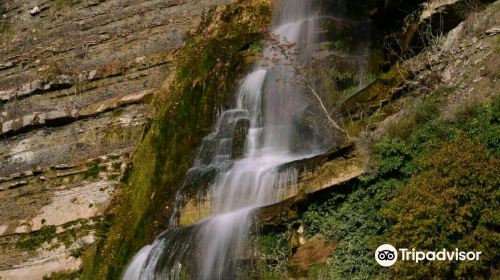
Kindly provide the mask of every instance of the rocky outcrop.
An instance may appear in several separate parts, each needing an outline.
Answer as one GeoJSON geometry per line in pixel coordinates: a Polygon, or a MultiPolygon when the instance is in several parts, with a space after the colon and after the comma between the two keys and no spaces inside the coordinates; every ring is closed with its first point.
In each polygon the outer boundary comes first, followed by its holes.
{"type": "MultiPolygon", "coordinates": [[[[364,167],[365,157],[352,145],[345,145],[331,150],[323,154],[314,157],[296,161],[287,164],[280,167],[283,171],[293,168],[298,171],[298,179],[297,184],[288,187],[288,192],[282,197],[282,201],[275,204],[263,207],[257,210],[260,224],[264,226],[272,226],[281,224],[290,220],[290,215],[295,216],[294,211],[295,205],[305,200],[316,193],[329,189],[334,189],[336,186],[341,185],[365,173],[364,167]]],[[[182,209],[180,209],[179,225],[184,226],[188,226],[193,224],[210,215],[210,197],[207,196],[202,198],[193,198],[187,201],[182,209]]]]}
{"type": "Polygon", "coordinates": [[[292,255],[289,261],[289,275],[288,279],[305,279],[303,280],[309,279],[307,274],[308,270],[315,265],[326,263],[331,255],[335,248],[334,244],[326,239],[320,235],[315,235],[308,240],[301,246],[298,248],[296,253],[292,255]]]}
{"type": "Polygon", "coordinates": [[[153,108],[149,101],[173,72],[173,61],[177,49],[183,46],[185,35],[202,20],[202,16],[211,6],[227,2],[223,0],[195,1],[142,1],[122,0],[100,1],[8,1],[1,2],[0,43],[0,246],[0,279],[40,279],[45,275],[55,271],[80,269],[80,252],[98,239],[106,218],[104,214],[117,189],[119,179],[123,176],[128,162],[149,121],[153,108]]]}
{"type": "Polygon", "coordinates": [[[149,89],[137,93],[133,93],[122,97],[113,98],[100,102],[89,105],[78,111],[77,110],[57,109],[48,112],[38,113],[34,113],[11,120],[6,121],[0,125],[0,136],[3,135],[10,136],[34,129],[35,128],[45,126],[59,126],[73,122],[79,119],[87,118],[101,114],[107,111],[111,111],[123,106],[128,106],[132,104],[143,103],[144,100],[155,92],[155,89],[149,89]]]}

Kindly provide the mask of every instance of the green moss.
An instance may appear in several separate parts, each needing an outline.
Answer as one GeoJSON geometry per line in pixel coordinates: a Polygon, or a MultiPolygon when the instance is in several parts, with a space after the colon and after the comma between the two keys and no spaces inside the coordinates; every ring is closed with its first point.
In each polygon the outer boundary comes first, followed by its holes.
{"type": "Polygon", "coordinates": [[[123,110],[122,108],[118,108],[112,111],[112,118],[115,119],[121,117],[123,114],[123,110]]]}
{"type": "Polygon", "coordinates": [[[319,265],[315,265],[308,270],[308,279],[328,279],[329,266],[326,264],[317,264],[319,265]]]}
{"type": "Polygon", "coordinates": [[[88,249],[87,246],[81,246],[70,250],[70,255],[75,258],[80,258],[85,252],[88,249]]]}
{"type": "Polygon", "coordinates": [[[251,44],[249,48],[249,51],[255,54],[261,54],[264,49],[266,40],[262,39],[251,44]]]}
{"type": "Polygon", "coordinates": [[[122,165],[121,162],[114,162],[112,165],[112,167],[114,171],[118,171],[120,170],[122,165]]]}
{"type": "Polygon", "coordinates": [[[42,226],[41,230],[28,234],[24,234],[20,235],[20,240],[17,246],[23,250],[35,250],[45,243],[50,243],[56,236],[56,226],[42,226]]]}
{"type": "Polygon", "coordinates": [[[328,46],[333,49],[345,52],[349,52],[349,50],[352,44],[352,38],[348,37],[344,38],[346,39],[340,40],[328,41],[328,46]]]}
{"type": "Polygon", "coordinates": [[[54,7],[57,9],[61,9],[65,7],[70,6],[73,4],[73,0],[53,0],[54,7]]]}
{"type": "Polygon", "coordinates": [[[43,280],[75,280],[79,279],[79,278],[81,271],[59,271],[61,272],[52,273],[48,275],[43,277],[43,280]]]}
{"type": "Polygon", "coordinates": [[[94,162],[87,164],[88,169],[87,170],[84,174],[84,179],[91,178],[96,179],[98,178],[102,168],[101,167],[99,161],[94,161],[94,162]]]}
{"type": "Polygon", "coordinates": [[[0,20],[0,42],[4,42],[12,40],[12,39],[14,36],[14,30],[11,24],[2,20],[0,20]]]}
{"type": "MultiPolygon", "coordinates": [[[[155,99],[156,114],[152,123],[134,156],[131,168],[127,171],[120,201],[113,210],[116,214],[111,223],[107,236],[95,245],[85,257],[82,279],[118,279],[124,266],[137,251],[166,226],[160,221],[167,221],[170,213],[164,202],[172,202],[185,173],[192,163],[195,151],[201,140],[211,129],[219,109],[230,105],[238,76],[244,69],[242,53],[248,49],[251,44],[263,38],[260,32],[270,17],[269,8],[263,4],[240,1],[229,5],[221,13],[221,22],[217,22],[217,32],[213,34],[204,34],[208,21],[199,30],[200,34],[192,37],[177,55],[177,68],[174,79],[168,92],[164,92],[155,99]],[[247,19],[242,18],[244,13],[252,15],[247,19]],[[268,12],[260,13],[263,9],[268,12]]],[[[219,18],[212,14],[207,19],[219,18]]]]}
{"type": "Polygon", "coordinates": [[[74,229],[76,228],[70,228],[68,229],[62,233],[57,235],[57,240],[63,244],[67,248],[71,247],[71,246],[77,238],[78,235],[82,235],[82,234],[84,230],[83,228],[74,229]]]}

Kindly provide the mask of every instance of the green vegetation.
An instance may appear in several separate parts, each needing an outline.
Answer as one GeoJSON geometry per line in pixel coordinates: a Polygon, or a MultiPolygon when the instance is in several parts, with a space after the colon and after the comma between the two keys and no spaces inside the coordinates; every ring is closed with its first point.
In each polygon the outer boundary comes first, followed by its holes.
{"type": "Polygon", "coordinates": [[[266,257],[262,265],[261,277],[264,279],[281,279],[285,275],[287,270],[288,260],[291,255],[290,242],[291,237],[289,232],[272,232],[258,236],[259,253],[266,257]]]}
{"type": "Polygon", "coordinates": [[[416,248],[430,250],[445,248],[482,251],[480,263],[470,262],[430,262],[423,266],[409,262],[399,262],[395,267],[394,273],[398,278],[411,276],[418,279],[436,277],[443,279],[460,278],[489,279],[498,263],[495,255],[500,248],[498,241],[500,236],[498,231],[499,221],[499,192],[500,179],[497,173],[500,166],[500,160],[492,156],[483,145],[479,145],[468,139],[457,139],[441,145],[435,150],[418,157],[419,169],[402,191],[381,210],[390,222],[390,230],[387,239],[398,247],[416,248]]]}
{"type": "Polygon", "coordinates": [[[101,171],[100,161],[94,161],[94,162],[87,164],[87,169],[83,176],[84,176],[84,179],[90,178],[94,179],[98,179],[99,175],[99,174],[101,171]]]}
{"type": "MultiPolygon", "coordinates": [[[[39,230],[29,233],[19,235],[19,240],[16,245],[20,250],[36,250],[45,244],[50,249],[54,249],[58,247],[62,244],[67,248],[69,248],[73,245],[75,241],[91,232],[96,232],[98,236],[106,229],[106,220],[103,222],[89,224],[87,220],[83,219],[77,220],[61,225],[62,232],[57,233],[57,226],[52,225],[48,226],[44,225],[39,230]],[[95,226],[97,223],[98,227],[95,226]]],[[[78,251],[79,251],[80,256],[84,249],[84,247],[71,252],[72,255],[78,251]]]]}
{"type": "Polygon", "coordinates": [[[114,171],[119,171],[121,168],[122,163],[120,162],[114,162],[113,164],[112,162],[112,167],[114,171]]]}
{"type": "Polygon", "coordinates": [[[88,248],[86,247],[88,246],[79,246],[81,247],[77,247],[71,250],[70,251],[70,255],[75,258],[77,258],[81,257],[88,248]]]}
{"type": "Polygon", "coordinates": [[[11,25],[11,24],[5,21],[1,20],[0,21],[0,42],[4,42],[12,40],[12,39],[14,36],[14,30],[11,25]]]}
{"type": "Polygon", "coordinates": [[[69,6],[73,4],[73,1],[71,0],[53,0],[53,3],[56,10],[62,9],[64,7],[69,6]]]}
{"type": "Polygon", "coordinates": [[[47,276],[45,276],[44,275],[43,280],[75,280],[79,279],[79,277],[80,271],[59,271],[61,272],[52,273],[47,276]]]}
{"type": "Polygon", "coordinates": [[[266,29],[270,16],[270,10],[266,3],[241,1],[228,5],[220,12],[220,16],[209,15],[199,29],[198,34],[191,37],[183,48],[177,55],[177,69],[169,91],[160,92],[155,101],[156,115],[134,156],[131,168],[127,171],[119,201],[110,212],[114,214],[106,239],[102,239],[89,249],[84,258],[82,279],[118,279],[125,265],[140,248],[152,240],[153,237],[166,227],[171,208],[166,202],[173,202],[176,191],[185,173],[192,163],[194,152],[204,136],[209,132],[216,118],[217,110],[224,106],[229,106],[238,74],[244,70],[243,55],[254,42],[263,38],[261,31],[266,29]],[[206,33],[209,25],[217,25],[210,34],[206,33]]]}
{"type": "Polygon", "coordinates": [[[375,164],[379,172],[375,175],[365,177],[356,184],[351,194],[337,194],[326,200],[312,204],[301,216],[308,237],[319,232],[337,244],[330,263],[322,270],[327,272],[329,279],[347,278],[352,279],[394,278],[431,279],[462,278],[489,279],[496,273],[500,262],[494,256],[500,249],[498,229],[500,225],[499,189],[500,181],[498,174],[500,167],[499,153],[500,143],[500,98],[496,97],[490,104],[474,104],[462,111],[453,120],[443,120],[439,115],[440,97],[444,95],[442,90],[429,97],[421,99],[401,122],[391,125],[387,136],[380,142],[372,147],[375,164]],[[424,250],[455,249],[483,251],[481,262],[436,262],[416,264],[409,262],[399,262],[392,269],[383,269],[374,261],[373,254],[376,247],[384,243],[390,243],[398,247],[418,248],[424,250]]]}
{"type": "Polygon", "coordinates": [[[261,54],[264,49],[266,41],[263,39],[256,41],[250,45],[249,50],[252,53],[257,54],[261,54]]]}
{"type": "MultiPolygon", "coordinates": [[[[440,109],[443,99],[454,88],[442,88],[430,95],[416,100],[400,120],[389,125],[385,136],[371,145],[371,168],[378,171],[371,175],[366,175],[352,185],[352,191],[348,193],[339,191],[308,206],[298,222],[303,224],[307,238],[320,233],[337,245],[329,263],[315,266],[309,270],[309,279],[385,279],[389,278],[400,279],[462,278],[491,279],[499,268],[499,260],[495,257],[500,248],[499,238],[500,216],[500,177],[497,172],[500,168],[500,95],[483,104],[473,103],[451,118],[445,119],[441,116],[440,109]],[[373,257],[373,252],[382,243],[389,243],[402,248],[417,248],[421,250],[459,249],[482,252],[481,262],[437,262],[422,264],[415,264],[411,262],[399,262],[390,269],[380,267],[373,257]]],[[[289,256],[280,253],[288,249],[279,247],[280,242],[267,242],[264,237],[262,251],[266,259],[272,259],[274,263],[286,263],[289,256]]],[[[276,233],[272,233],[272,240],[279,240],[276,233]]],[[[270,275],[263,279],[282,279],[270,275]]]]}
{"type": "Polygon", "coordinates": [[[20,236],[21,239],[17,245],[20,249],[25,250],[35,250],[45,243],[50,243],[56,236],[56,226],[42,226],[42,228],[34,233],[26,234],[20,236]]]}
{"type": "Polygon", "coordinates": [[[337,40],[328,42],[328,45],[332,48],[339,51],[348,52],[352,43],[352,38],[348,38],[345,40],[337,40]]]}

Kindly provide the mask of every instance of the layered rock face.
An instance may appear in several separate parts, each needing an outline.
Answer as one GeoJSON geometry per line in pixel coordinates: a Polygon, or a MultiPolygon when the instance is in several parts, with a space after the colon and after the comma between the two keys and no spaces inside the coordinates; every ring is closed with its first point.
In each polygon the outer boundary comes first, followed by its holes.
{"type": "Polygon", "coordinates": [[[185,34],[196,25],[211,6],[227,2],[223,0],[157,0],[149,1],[121,0],[101,1],[97,0],[21,1],[6,0],[0,4],[0,188],[0,279],[40,279],[51,272],[79,269],[81,251],[97,239],[104,221],[104,211],[110,203],[119,181],[152,113],[151,98],[173,71],[173,60],[176,50],[183,45],[185,34]]]}

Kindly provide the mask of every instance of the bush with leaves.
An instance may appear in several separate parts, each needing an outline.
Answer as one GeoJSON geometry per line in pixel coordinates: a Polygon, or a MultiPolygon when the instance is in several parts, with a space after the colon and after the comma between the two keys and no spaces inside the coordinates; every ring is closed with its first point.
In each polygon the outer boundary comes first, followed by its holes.
{"type": "Polygon", "coordinates": [[[486,279],[498,276],[499,265],[496,253],[500,251],[500,206],[500,178],[497,174],[500,169],[499,151],[500,147],[500,97],[496,97],[490,104],[474,104],[451,120],[440,119],[436,111],[436,100],[431,98],[417,106],[407,120],[411,123],[411,129],[394,129],[373,148],[375,160],[379,171],[377,175],[355,184],[351,194],[333,194],[332,198],[312,204],[302,215],[302,221],[308,237],[320,233],[336,243],[336,248],[326,270],[331,279],[407,278],[412,279],[449,278],[486,279]],[[373,253],[378,245],[389,242],[399,247],[416,248],[420,250],[460,249],[465,251],[472,250],[483,251],[480,262],[438,262],[414,264],[409,262],[399,262],[392,269],[381,268],[374,260],[373,253]],[[417,108],[431,108],[430,112],[422,112],[417,108]]]}
{"type": "Polygon", "coordinates": [[[491,155],[484,146],[467,139],[459,139],[446,143],[431,153],[422,154],[418,159],[420,171],[413,175],[408,184],[381,210],[391,223],[388,239],[398,248],[416,248],[420,250],[440,250],[444,248],[451,250],[457,249],[465,251],[482,251],[481,262],[458,262],[454,261],[421,263],[407,262],[397,262],[394,271],[397,278],[429,279],[435,277],[442,278],[461,278],[490,279],[499,263],[495,253],[500,252],[500,218],[500,188],[500,177],[497,172],[500,168],[500,159],[491,155]]]}

